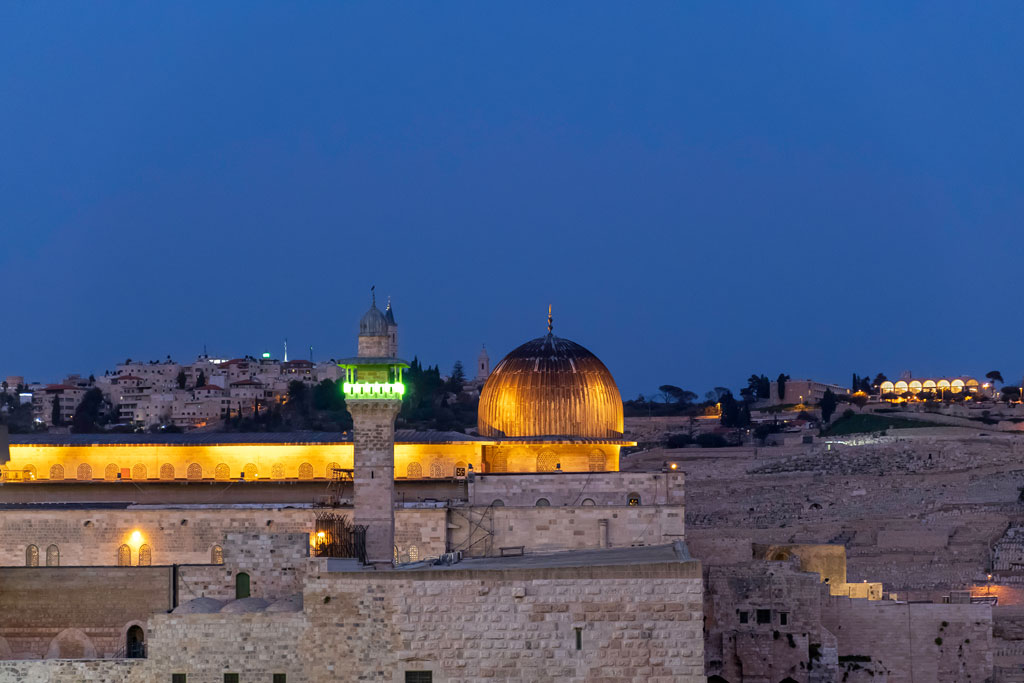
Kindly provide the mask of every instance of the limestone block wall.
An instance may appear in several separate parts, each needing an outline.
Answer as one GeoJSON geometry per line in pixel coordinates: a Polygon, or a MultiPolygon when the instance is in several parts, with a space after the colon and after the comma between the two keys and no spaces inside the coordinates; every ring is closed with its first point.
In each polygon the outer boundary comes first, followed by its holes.
{"type": "Polygon", "coordinates": [[[318,565],[311,557],[308,534],[228,533],[223,540],[223,565],[186,565],[178,568],[179,604],[193,598],[208,597],[219,599],[235,599],[236,577],[240,571],[249,575],[250,595],[267,599],[277,599],[301,592],[306,575],[318,565]]]}
{"type": "Polygon", "coordinates": [[[42,660],[0,661],[0,681],[16,681],[20,683],[144,683],[152,680],[147,659],[125,659],[120,660],[42,660]]]}
{"type": "Polygon", "coordinates": [[[684,505],[684,479],[682,470],[668,473],[634,472],[618,472],[595,475],[588,473],[563,473],[533,474],[529,476],[499,475],[477,475],[474,482],[468,485],[470,505],[487,506],[497,501],[506,506],[533,507],[542,497],[552,506],[577,505],[627,505],[633,493],[642,505],[684,505]]]}
{"type": "Polygon", "coordinates": [[[502,546],[523,546],[526,552],[661,544],[684,538],[683,510],[682,506],[635,507],[621,506],[609,507],[587,506],[583,507],[547,507],[517,508],[499,507],[466,509],[462,515],[453,510],[449,518],[450,547],[454,550],[461,550],[469,556],[493,555],[499,553],[502,546]],[[483,539],[491,528],[494,536],[483,539]]]}
{"type": "Polygon", "coordinates": [[[558,681],[600,683],[665,680],[693,683],[704,682],[700,564],[688,563],[495,571],[464,570],[321,574],[306,585],[303,613],[211,614],[174,614],[154,616],[150,625],[150,668],[161,673],[187,672],[189,682],[221,682],[224,672],[239,672],[243,680],[268,680],[272,673],[287,673],[289,683],[329,680],[404,681],[404,672],[430,670],[439,683],[480,681],[558,681]],[[580,629],[579,650],[575,630],[580,629]]]}
{"type": "Polygon", "coordinates": [[[958,683],[988,680],[993,671],[992,608],[984,604],[942,604],[875,601],[830,597],[822,603],[822,624],[838,638],[840,657],[851,655],[867,655],[872,657],[873,664],[884,668],[890,683],[900,683],[925,680],[940,683],[958,683]]]}
{"type": "Polygon", "coordinates": [[[171,606],[171,569],[166,567],[131,567],[127,568],[95,567],[37,567],[33,568],[0,568],[0,658],[9,659],[102,657],[111,655],[124,646],[127,629],[133,624],[144,624],[152,612],[169,610],[171,606]]]}

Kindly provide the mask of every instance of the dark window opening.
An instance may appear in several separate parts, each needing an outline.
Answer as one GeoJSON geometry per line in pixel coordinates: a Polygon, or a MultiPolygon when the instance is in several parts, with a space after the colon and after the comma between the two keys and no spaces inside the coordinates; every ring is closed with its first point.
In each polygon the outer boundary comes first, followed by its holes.
{"type": "Polygon", "coordinates": [[[756,620],[757,624],[771,624],[771,611],[767,609],[758,609],[756,612],[756,620]]]}
{"type": "Polygon", "coordinates": [[[223,676],[223,683],[239,683],[239,673],[225,673],[223,676]]]}
{"type": "Polygon", "coordinates": [[[582,627],[575,627],[575,648],[577,651],[582,650],[582,627]]]}
{"type": "Polygon", "coordinates": [[[749,616],[747,611],[740,611],[739,614],[739,622],[742,624],[747,624],[749,621],[749,616]]]}
{"type": "Polygon", "coordinates": [[[138,625],[133,625],[128,630],[126,636],[126,641],[125,656],[128,658],[145,658],[144,630],[138,625]]]}
{"type": "Polygon", "coordinates": [[[405,671],[405,683],[433,683],[432,675],[432,671],[405,671]]]}
{"type": "Polygon", "coordinates": [[[779,612],[779,622],[782,627],[788,625],[788,612],[779,612]]]}
{"type": "Polygon", "coordinates": [[[274,673],[272,679],[272,683],[287,683],[287,679],[286,674],[282,673],[274,673]]]}
{"type": "Polygon", "coordinates": [[[246,598],[250,597],[250,578],[248,574],[244,572],[241,572],[236,575],[236,599],[246,598]]]}
{"type": "Polygon", "coordinates": [[[182,673],[175,673],[171,675],[171,683],[186,683],[187,678],[186,674],[182,673]]]}

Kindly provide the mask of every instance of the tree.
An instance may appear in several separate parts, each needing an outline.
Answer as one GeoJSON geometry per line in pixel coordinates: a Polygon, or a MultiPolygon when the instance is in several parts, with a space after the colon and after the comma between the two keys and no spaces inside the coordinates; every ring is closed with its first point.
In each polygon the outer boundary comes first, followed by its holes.
{"type": "Polygon", "coordinates": [[[860,388],[861,381],[857,373],[853,373],[852,376],[851,387],[851,391],[854,392],[858,391],[860,388]]]}
{"type": "Polygon", "coordinates": [[[1003,400],[1009,402],[1019,400],[1021,396],[1021,390],[1019,387],[1009,386],[1005,386],[1000,390],[1003,400]]]}
{"type": "Polygon", "coordinates": [[[995,370],[988,372],[985,376],[992,382],[1004,383],[1003,377],[999,371],[995,370]]]}
{"type": "Polygon", "coordinates": [[[206,386],[207,382],[205,372],[201,370],[198,376],[196,384],[196,388],[200,388],[206,386]]]}
{"type": "Polygon", "coordinates": [[[60,404],[60,393],[52,393],[51,420],[52,426],[62,426],[63,422],[60,404]]]}
{"type": "Polygon", "coordinates": [[[721,410],[721,416],[720,421],[723,427],[735,428],[741,426],[741,413],[740,406],[731,393],[727,393],[720,398],[721,410]]]}
{"type": "Polygon", "coordinates": [[[0,388],[2,388],[4,394],[6,394],[9,386],[7,381],[3,380],[0,384],[0,388]]]}
{"type": "Polygon", "coordinates": [[[830,389],[826,389],[821,401],[820,404],[822,423],[828,423],[831,417],[834,413],[837,406],[837,402],[835,394],[830,389]]]}
{"type": "Polygon", "coordinates": [[[670,398],[675,402],[677,406],[682,407],[689,405],[698,396],[693,392],[689,391],[673,385],[663,385],[658,388],[664,395],[670,398]]]}
{"type": "Polygon", "coordinates": [[[785,385],[787,380],[791,379],[790,376],[784,373],[780,373],[777,379],[777,394],[780,401],[785,400],[785,385]]]}
{"type": "Polygon", "coordinates": [[[94,387],[86,392],[76,408],[72,423],[72,431],[76,433],[91,433],[99,431],[98,423],[100,422],[101,412],[104,406],[104,399],[101,389],[94,387]]]}
{"type": "Polygon", "coordinates": [[[871,384],[870,380],[867,375],[860,377],[860,383],[859,390],[865,393],[871,393],[871,384]]]}
{"type": "Polygon", "coordinates": [[[179,389],[186,389],[187,378],[185,373],[182,368],[177,375],[177,384],[179,389]]]}
{"type": "Polygon", "coordinates": [[[306,384],[297,380],[291,380],[288,386],[288,403],[297,407],[300,414],[307,415],[309,411],[308,394],[306,384]]]}
{"type": "Polygon", "coordinates": [[[447,388],[450,393],[458,394],[461,393],[465,382],[465,375],[462,362],[457,360],[454,364],[452,372],[447,384],[447,388]]]}

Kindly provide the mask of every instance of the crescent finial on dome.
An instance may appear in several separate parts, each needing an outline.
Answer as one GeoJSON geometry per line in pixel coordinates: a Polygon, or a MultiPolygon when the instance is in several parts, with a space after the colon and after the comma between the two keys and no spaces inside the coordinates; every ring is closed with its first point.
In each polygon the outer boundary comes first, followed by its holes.
{"type": "Polygon", "coordinates": [[[551,334],[553,330],[553,325],[552,306],[553,305],[549,304],[548,316],[547,321],[547,329],[549,334],[551,334]]]}

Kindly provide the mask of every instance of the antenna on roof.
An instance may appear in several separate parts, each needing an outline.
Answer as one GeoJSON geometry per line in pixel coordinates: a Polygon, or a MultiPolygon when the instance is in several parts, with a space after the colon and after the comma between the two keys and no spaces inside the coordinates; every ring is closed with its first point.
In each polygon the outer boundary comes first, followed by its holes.
{"type": "Polygon", "coordinates": [[[547,321],[547,325],[548,333],[551,334],[553,329],[553,322],[552,307],[550,303],[549,305],[548,316],[547,321]]]}
{"type": "Polygon", "coordinates": [[[288,360],[287,339],[285,337],[284,342],[284,362],[288,362],[288,360]]]}

